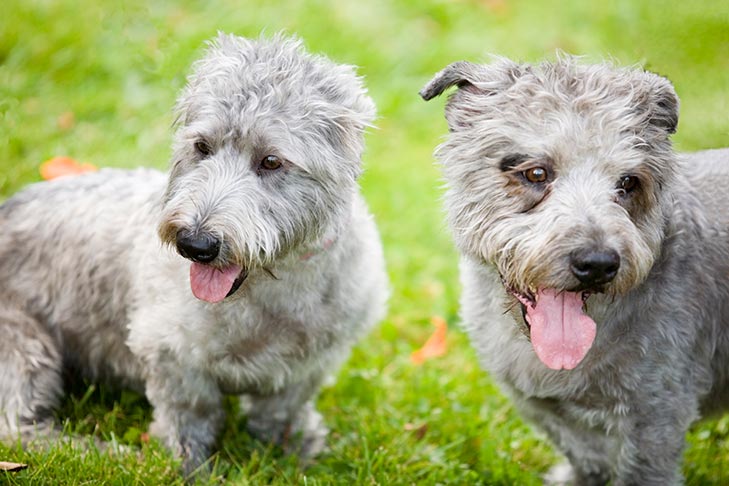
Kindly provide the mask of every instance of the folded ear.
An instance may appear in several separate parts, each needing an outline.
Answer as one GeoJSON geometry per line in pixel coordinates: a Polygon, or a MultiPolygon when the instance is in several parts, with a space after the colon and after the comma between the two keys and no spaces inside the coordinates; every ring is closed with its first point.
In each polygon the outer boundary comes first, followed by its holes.
{"type": "Polygon", "coordinates": [[[439,95],[452,86],[482,94],[490,94],[510,87],[521,77],[532,69],[527,65],[520,65],[506,58],[494,56],[495,63],[487,64],[476,64],[465,61],[454,62],[436,74],[433,78],[419,93],[421,97],[427,101],[439,95]]]}
{"type": "Polygon", "coordinates": [[[679,100],[673,86],[669,80],[656,74],[646,72],[646,81],[648,85],[648,96],[644,103],[644,107],[646,111],[648,124],[663,130],[668,134],[672,134],[676,132],[679,115],[679,100]]]}
{"type": "Polygon", "coordinates": [[[420,91],[420,95],[427,101],[439,95],[452,86],[457,86],[458,90],[448,100],[445,110],[445,116],[451,132],[471,126],[474,118],[474,113],[480,113],[485,109],[484,98],[505,90],[514,85],[516,81],[531,69],[528,65],[520,65],[504,58],[497,58],[493,64],[483,65],[462,61],[451,64],[435,75],[431,81],[420,91]]]}
{"type": "Polygon", "coordinates": [[[455,85],[462,87],[465,85],[472,85],[480,79],[479,72],[483,71],[483,67],[466,61],[460,61],[451,64],[436,74],[426,86],[419,93],[422,98],[427,101],[442,94],[445,90],[455,85]]]}

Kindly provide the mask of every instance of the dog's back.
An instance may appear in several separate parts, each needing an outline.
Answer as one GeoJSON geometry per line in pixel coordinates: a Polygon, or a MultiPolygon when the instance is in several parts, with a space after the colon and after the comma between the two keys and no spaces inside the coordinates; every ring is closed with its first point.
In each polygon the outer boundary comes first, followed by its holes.
{"type": "Polygon", "coordinates": [[[82,369],[89,378],[95,379],[108,373],[122,379],[135,374],[126,372],[135,366],[125,342],[127,330],[128,294],[130,290],[130,278],[115,261],[132,258],[134,233],[141,227],[154,228],[153,224],[139,225],[135,220],[153,221],[154,208],[164,188],[165,178],[161,173],[149,170],[127,171],[106,169],[99,172],[34,184],[6,201],[0,208],[0,296],[3,304],[3,312],[23,313],[23,321],[29,320],[41,329],[18,329],[22,324],[16,319],[0,319],[0,325],[6,327],[16,326],[17,331],[29,334],[47,333],[67,364],[82,369]]]}
{"type": "Polygon", "coordinates": [[[706,209],[706,217],[715,225],[724,229],[729,229],[729,203],[727,203],[727,187],[729,187],[729,148],[708,150],[692,153],[681,154],[680,159],[686,176],[695,190],[697,196],[706,209]]]}
{"type": "Polygon", "coordinates": [[[729,406],[729,198],[726,191],[729,186],[729,148],[723,148],[683,154],[679,155],[682,167],[691,188],[691,192],[701,204],[701,225],[705,229],[700,239],[701,247],[694,249],[693,258],[703,264],[705,282],[716,282],[708,288],[703,288],[700,283],[695,284],[699,293],[713,290],[711,297],[702,301],[716,321],[702,323],[707,327],[703,333],[706,353],[702,358],[711,358],[712,384],[711,390],[703,399],[701,405],[703,416],[725,411],[729,406]]]}

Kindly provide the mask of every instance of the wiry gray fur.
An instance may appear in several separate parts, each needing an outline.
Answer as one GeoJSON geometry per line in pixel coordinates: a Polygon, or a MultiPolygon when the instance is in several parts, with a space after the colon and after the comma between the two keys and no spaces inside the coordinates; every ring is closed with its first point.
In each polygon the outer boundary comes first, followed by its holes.
{"type": "Polygon", "coordinates": [[[679,156],[672,151],[669,135],[675,131],[678,118],[678,99],[668,80],[636,68],[618,68],[608,63],[587,66],[567,56],[532,66],[498,58],[490,66],[459,62],[444,68],[420,93],[429,100],[452,86],[459,86],[446,103],[449,138],[436,150],[447,182],[446,209],[461,254],[462,318],[483,365],[502,385],[524,417],[541,427],[570,461],[574,484],[661,485],[682,483],[680,465],[686,431],[692,422],[729,405],[729,201],[725,189],[729,183],[729,149],[679,156]],[[621,256],[617,276],[586,301],[586,312],[597,323],[597,336],[585,358],[574,370],[548,369],[535,354],[516,293],[527,295],[539,288],[577,289],[580,283],[570,269],[570,255],[577,250],[611,247],[621,256]],[[522,171],[531,164],[545,165],[554,176],[538,189],[532,187],[522,171]],[[624,176],[637,176],[640,185],[628,195],[619,188],[624,176]],[[513,160],[526,164],[513,168],[513,160]]]}
{"type": "Polygon", "coordinates": [[[353,69],[304,52],[298,40],[278,36],[254,41],[220,34],[197,64],[178,102],[178,120],[170,176],[151,170],[102,170],[97,173],[35,184],[7,201],[0,210],[0,436],[51,433],[50,418],[62,395],[62,371],[69,368],[93,380],[103,379],[144,392],[155,410],[151,432],[182,457],[186,473],[195,469],[210,455],[223,420],[222,395],[245,394],[249,402],[248,423],[251,432],[310,456],[321,450],[327,430],[312,401],[324,378],[335,371],[357,339],[383,315],[388,290],[380,241],[373,221],[358,190],[364,129],[374,120],[374,106],[353,69]],[[175,252],[176,234],[181,230],[213,235],[221,240],[220,254],[210,265],[221,267],[235,262],[249,273],[239,290],[215,305],[196,299],[190,291],[190,262],[175,252]],[[259,164],[269,154],[284,162],[278,170],[265,171],[259,164]]]}

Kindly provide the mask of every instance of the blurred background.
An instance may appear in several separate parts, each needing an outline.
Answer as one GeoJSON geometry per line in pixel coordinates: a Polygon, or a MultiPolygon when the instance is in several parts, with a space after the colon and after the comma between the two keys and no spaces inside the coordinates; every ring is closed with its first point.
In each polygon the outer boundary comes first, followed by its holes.
{"type": "MultiPolygon", "coordinates": [[[[431,154],[446,134],[442,98],[426,103],[416,94],[435,72],[457,59],[488,63],[490,53],[528,62],[554,57],[557,50],[584,56],[588,62],[609,59],[623,65],[640,65],[671,79],[681,100],[681,116],[675,146],[685,151],[729,145],[729,2],[722,0],[617,0],[609,2],[516,0],[423,0],[199,1],[5,0],[0,8],[0,200],[39,178],[38,164],[61,154],[102,167],[166,166],[169,155],[173,102],[204,42],[219,30],[249,36],[284,31],[301,36],[309,50],[358,67],[380,111],[377,126],[368,133],[362,187],[383,236],[392,284],[391,310],[386,320],[356,349],[334,385],[323,392],[319,404],[332,430],[329,454],[305,471],[278,453],[245,437],[241,424],[233,420],[220,449],[218,477],[247,482],[388,484],[531,484],[556,460],[548,445],[521,422],[478,363],[458,325],[457,259],[441,210],[442,181],[431,154]],[[448,323],[446,354],[418,365],[410,358],[441,321],[448,323]]],[[[52,456],[39,456],[0,445],[0,460],[13,458],[37,464],[11,480],[44,482],[52,475],[101,481],[119,477],[142,482],[170,482],[174,476],[163,453],[143,441],[149,410],[142,398],[91,388],[65,405],[73,431],[119,437],[146,450],[144,472],[135,469],[136,457],[117,459],[128,467],[109,468],[61,448],[52,456]]],[[[700,424],[691,435],[685,470],[689,484],[728,484],[729,480],[729,423],[724,419],[700,424]]]]}

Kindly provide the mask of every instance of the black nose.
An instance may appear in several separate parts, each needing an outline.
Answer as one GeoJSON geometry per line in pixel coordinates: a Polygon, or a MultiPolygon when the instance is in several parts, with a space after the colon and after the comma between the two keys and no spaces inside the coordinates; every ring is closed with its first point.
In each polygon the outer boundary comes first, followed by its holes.
{"type": "Polygon", "coordinates": [[[594,251],[584,250],[573,253],[570,257],[570,264],[572,272],[578,280],[584,284],[591,285],[599,285],[607,283],[613,280],[617,274],[620,264],[620,256],[615,250],[594,251]]]}
{"type": "Polygon", "coordinates": [[[176,246],[179,253],[186,258],[201,263],[210,263],[218,256],[220,249],[220,241],[215,237],[206,233],[202,233],[194,234],[187,230],[179,230],[176,236],[176,246]]]}

